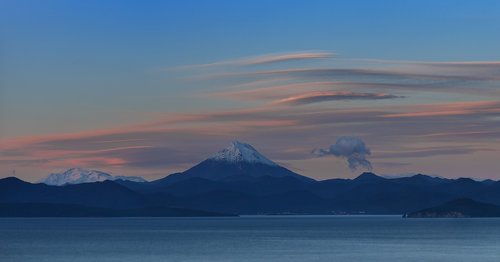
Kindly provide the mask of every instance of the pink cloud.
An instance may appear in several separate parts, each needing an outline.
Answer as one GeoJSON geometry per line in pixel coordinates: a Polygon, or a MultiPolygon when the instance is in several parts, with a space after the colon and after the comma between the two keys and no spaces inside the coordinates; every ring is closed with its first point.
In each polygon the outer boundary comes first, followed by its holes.
{"type": "Polygon", "coordinates": [[[208,96],[217,97],[245,100],[272,99],[278,99],[283,97],[283,95],[300,93],[305,90],[330,88],[336,88],[340,82],[330,81],[326,81],[322,82],[316,82],[294,83],[280,85],[276,85],[257,88],[240,90],[228,91],[209,94],[208,96]]]}
{"type": "MultiPolygon", "coordinates": [[[[192,164],[202,160],[231,140],[240,139],[258,142],[274,159],[303,159],[308,157],[309,149],[315,144],[323,144],[339,134],[349,134],[370,130],[370,136],[376,137],[375,144],[380,143],[376,148],[380,150],[388,148],[397,153],[397,146],[382,144],[386,139],[395,144],[407,137],[425,138],[427,142],[439,141],[440,137],[426,137],[424,135],[451,132],[467,132],[467,125],[474,124],[474,128],[489,130],[495,125],[485,118],[499,112],[500,102],[492,101],[475,101],[422,105],[407,105],[382,107],[375,109],[369,106],[353,108],[318,107],[281,107],[267,106],[259,108],[247,108],[228,111],[210,111],[194,114],[168,114],[161,120],[124,127],[69,134],[56,134],[48,136],[24,137],[2,142],[0,146],[0,161],[2,165],[14,168],[19,165],[28,165],[43,168],[61,168],[77,166],[101,168],[112,167],[140,168],[142,170],[192,164]],[[447,116],[459,116],[449,120],[447,116]],[[439,121],[432,120],[435,117],[440,117],[439,121]]],[[[432,151],[433,154],[453,154],[458,151],[441,149],[432,151]]],[[[470,134],[465,141],[477,141],[476,137],[484,134],[470,134]]],[[[459,150],[464,154],[476,152],[473,148],[459,150]]]]}
{"type": "Polygon", "coordinates": [[[496,101],[473,101],[471,102],[457,102],[453,103],[433,104],[413,106],[409,107],[419,111],[406,112],[402,113],[393,113],[384,115],[383,117],[390,118],[399,118],[403,117],[407,118],[416,117],[432,117],[445,116],[466,115],[478,113],[500,113],[500,102],[496,101]]]}

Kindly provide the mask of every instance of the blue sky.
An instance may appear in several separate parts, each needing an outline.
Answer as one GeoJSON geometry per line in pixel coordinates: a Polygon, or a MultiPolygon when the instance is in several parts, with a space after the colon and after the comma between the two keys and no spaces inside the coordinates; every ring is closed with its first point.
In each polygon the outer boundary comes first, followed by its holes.
{"type": "MultiPolygon", "coordinates": [[[[411,82],[410,78],[395,81],[391,84],[436,84],[456,87],[456,91],[439,93],[423,91],[378,89],[374,91],[356,90],[357,93],[377,92],[405,98],[366,101],[340,102],[331,101],[305,106],[332,110],[364,107],[372,110],[407,111],[421,104],[447,104],[455,102],[469,102],[476,106],[488,103],[499,101],[497,80],[490,80],[499,67],[483,62],[500,60],[499,1],[186,1],[1,1],[0,7],[0,139],[6,149],[25,152],[19,159],[5,155],[0,163],[3,173],[17,167],[26,178],[33,179],[43,174],[65,168],[70,163],[80,163],[89,167],[131,174],[163,174],[189,166],[233,139],[246,139],[290,167],[307,175],[326,178],[325,170],[336,169],[340,177],[354,175],[335,158],[312,158],[306,154],[313,148],[335,143],[335,137],[353,135],[362,137],[372,149],[374,159],[378,152],[402,152],[419,146],[453,154],[441,154],[437,157],[398,160],[385,158],[374,170],[387,173],[426,172],[451,176],[457,172],[434,167],[436,159],[450,163],[458,161],[481,159],[482,177],[499,171],[494,165],[490,152],[499,148],[498,138],[485,142],[478,138],[452,141],[421,141],[420,137],[405,137],[409,146],[402,146],[401,138],[384,144],[373,139],[386,131],[362,132],[355,127],[347,128],[334,127],[335,134],[311,130],[311,145],[297,144],[293,138],[275,139],[271,133],[249,133],[247,124],[233,123],[234,130],[203,143],[190,137],[179,138],[164,131],[161,141],[176,139],[187,149],[171,159],[163,158],[157,159],[171,164],[135,167],[128,166],[123,155],[113,157],[116,162],[99,162],[97,154],[92,155],[93,162],[75,161],[84,157],[75,153],[75,159],[57,161],[57,148],[48,148],[48,152],[30,153],[40,149],[16,142],[42,137],[90,136],[95,132],[105,132],[160,121],[167,115],[221,111],[249,110],[263,105],[262,99],[226,99],[228,90],[236,91],[252,81],[276,81],[272,85],[328,81],[365,81],[381,83],[382,76],[336,75],[291,76],[280,73],[274,80],[267,76],[241,75],[266,70],[284,70],[301,68],[388,69],[398,71],[402,66],[407,73],[435,71],[415,62],[482,62],[465,68],[461,65],[437,66],[442,74],[484,76],[480,83],[475,80],[449,79],[444,83],[427,79],[411,82]],[[311,52],[331,54],[328,59],[302,59],[245,67],[236,62],[259,57],[311,52]],[[220,61],[226,61],[225,66],[196,67],[220,61]],[[297,155],[280,153],[293,150],[303,152],[297,155]],[[239,76],[219,77],[230,73],[239,76]],[[185,154],[193,156],[180,161],[185,154]]],[[[456,129],[454,116],[439,120],[449,124],[449,130],[426,122],[428,129],[421,136],[456,129]]],[[[480,131],[496,132],[499,123],[489,114],[484,122],[476,123],[480,131]]],[[[149,147],[159,143],[154,139],[145,144],[115,144],[106,149],[129,147],[149,147]]],[[[259,123],[278,119],[274,112],[265,112],[259,123]]],[[[165,142],[165,151],[178,145],[165,142]]],[[[487,109],[494,113],[497,105],[492,103],[487,109]]],[[[411,129],[417,122],[407,122],[406,128],[411,129]]],[[[289,116],[286,121],[296,120],[300,116],[289,116]]],[[[196,126],[201,123],[174,123],[196,126]]],[[[153,136],[142,131],[146,140],[153,136]]],[[[468,176],[469,169],[458,175],[468,176]]],[[[200,125],[218,125],[204,122],[200,125]]],[[[142,138],[135,133],[134,139],[142,138]]]]}

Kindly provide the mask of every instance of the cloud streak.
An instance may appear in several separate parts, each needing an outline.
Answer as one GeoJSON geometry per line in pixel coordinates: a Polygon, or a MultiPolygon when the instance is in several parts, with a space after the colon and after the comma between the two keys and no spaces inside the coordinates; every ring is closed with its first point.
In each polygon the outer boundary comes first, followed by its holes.
{"type": "Polygon", "coordinates": [[[431,157],[435,156],[456,155],[469,154],[481,151],[495,152],[495,150],[488,149],[482,148],[460,147],[456,146],[450,146],[446,147],[433,147],[413,149],[407,150],[409,149],[403,149],[396,152],[381,152],[377,154],[377,158],[389,159],[406,158],[412,158],[431,157]]]}
{"type": "MultiPolygon", "coordinates": [[[[138,128],[124,128],[127,132],[116,130],[82,133],[75,135],[56,135],[48,137],[18,139],[15,144],[12,140],[8,147],[0,146],[0,165],[14,169],[21,165],[36,167],[40,169],[56,169],[79,166],[104,169],[111,168],[120,168],[159,173],[159,170],[181,165],[188,166],[204,159],[233,139],[243,139],[249,141],[273,159],[285,161],[296,159],[306,159],[310,157],[310,143],[323,144],[335,139],[335,134],[348,133],[371,138],[372,146],[377,148],[376,158],[391,161],[400,158],[404,159],[473,154],[487,150],[499,149],[492,139],[486,139],[485,134],[469,132],[458,140],[447,141],[445,137],[433,135],[443,133],[463,133],[469,130],[492,130],[499,125],[489,120],[490,113],[479,110],[471,110],[466,114],[453,116],[453,120],[447,121],[448,117],[431,115],[417,117],[410,115],[389,118],[383,117],[391,112],[414,110],[405,106],[398,107],[384,107],[384,111],[368,108],[346,109],[293,108],[285,107],[280,109],[268,108],[257,110],[237,110],[230,112],[207,112],[184,119],[177,117],[181,122],[168,121],[169,128],[163,128],[164,124],[160,121],[144,129],[138,128]],[[410,151],[400,145],[417,145],[422,142],[429,143],[442,143],[441,147],[410,151]],[[296,150],[290,151],[290,141],[296,150]],[[183,127],[174,127],[186,124],[190,125],[183,127]]],[[[350,158],[346,154],[347,162],[353,167],[369,167],[360,155],[350,158]]],[[[328,148],[318,152],[341,155],[342,150],[328,148]]],[[[449,108],[449,104],[433,105],[434,111],[449,108]]],[[[469,108],[482,107],[481,103],[468,105],[469,108]]]]}
{"type": "Polygon", "coordinates": [[[419,117],[441,117],[462,115],[481,114],[487,114],[495,115],[500,113],[500,101],[470,101],[468,102],[460,102],[434,105],[418,106],[412,107],[419,111],[406,112],[404,113],[397,113],[387,114],[383,117],[391,118],[406,117],[404,118],[419,117]]]}
{"type": "MultiPolygon", "coordinates": [[[[78,166],[94,168],[119,167],[125,169],[161,174],[165,168],[191,165],[202,160],[232,140],[239,139],[249,141],[271,158],[284,163],[294,160],[307,161],[313,157],[310,153],[311,144],[328,145],[337,139],[338,134],[350,134],[352,138],[363,137],[377,153],[372,157],[401,169],[415,158],[432,161],[434,156],[458,156],[488,154],[487,150],[499,150],[500,128],[500,79],[498,75],[499,62],[428,62],[388,61],[350,67],[338,64],[331,53],[312,51],[258,56],[190,67],[196,76],[207,71],[218,77],[215,85],[209,81],[200,82],[203,88],[189,90],[203,101],[191,112],[182,111],[178,113],[156,112],[144,112],[151,121],[132,123],[127,126],[78,133],[23,137],[0,141],[0,168],[5,171],[24,165],[44,169],[78,166]],[[319,60],[318,67],[289,68],[291,64],[319,60]],[[405,159],[404,164],[398,166],[400,159],[405,159]],[[338,103],[326,101],[343,101],[338,103]]],[[[314,153],[345,158],[351,168],[370,168],[370,152],[363,140],[343,144],[344,139],[325,149],[319,149],[314,153]]]]}
{"type": "Polygon", "coordinates": [[[403,98],[403,96],[398,96],[389,94],[381,93],[362,93],[350,92],[328,91],[319,91],[315,92],[310,92],[288,97],[284,99],[279,100],[275,102],[276,104],[299,105],[303,105],[316,103],[330,101],[353,100],[379,100],[388,99],[403,98]]]}
{"type": "Polygon", "coordinates": [[[263,77],[286,77],[322,79],[328,78],[349,79],[355,78],[362,79],[375,79],[389,81],[427,80],[440,81],[446,80],[451,81],[500,81],[500,77],[492,72],[483,70],[484,74],[479,74],[466,71],[454,73],[445,70],[413,69],[382,69],[360,68],[294,68],[292,69],[286,69],[266,70],[253,72],[239,73],[233,73],[214,75],[211,77],[222,78],[243,78],[252,77],[256,78],[263,77]]]}
{"type": "Polygon", "coordinates": [[[275,63],[288,61],[301,60],[321,59],[325,59],[330,58],[334,56],[334,54],[329,52],[302,52],[300,53],[296,53],[280,54],[261,56],[253,58],[249,58],[240,62],[240,64],[247,65],[258,65],[275,63]]]}
{"type": "Polygon", "coordinates": [[[270,54],[233,60],[220,61],[211,63],[204,64],[190,65],[182,67],[180,68],[187,69],[206,68],[213,67],[236,66],[251,66],[272,64],[293,61],[311,60],[324,59],[332,58],[335,54],[331,52],[321,51],[304,51],[300,52],[296,52],[277,54],[270,54]]]}

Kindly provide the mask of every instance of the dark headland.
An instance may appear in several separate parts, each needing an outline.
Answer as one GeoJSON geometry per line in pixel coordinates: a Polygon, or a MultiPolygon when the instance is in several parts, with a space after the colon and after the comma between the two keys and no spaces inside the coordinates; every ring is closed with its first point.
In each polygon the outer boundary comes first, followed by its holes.
{"type": "Polygon", "coordinates": [[[463,198],[447,202],[441,205],[434,207],[425,209],[407,214],[404,215],[405,218],[453,218],[476,217],[500,217],[500,206],[495,205],[476,201],[471,199],[463,198]]]}

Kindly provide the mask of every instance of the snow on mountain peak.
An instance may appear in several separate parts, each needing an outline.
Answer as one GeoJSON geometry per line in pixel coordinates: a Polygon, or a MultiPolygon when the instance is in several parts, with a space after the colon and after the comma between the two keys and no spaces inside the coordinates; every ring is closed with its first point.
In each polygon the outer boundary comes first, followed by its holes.
{"type": "Polygon", "coordinates": [[[71,168],[62,173],[52,173],[46,178],[39,182],[49,185],[54,185],[59,186],[67,184],[75,184],[86,183],[101,182],[107,180],[117,180],[119,179],[124,180],[128,180],[136,182],[146,182],[143,178],[139,177],[127,176],[113,176],[107,173],[95,170],[89,170],[81,168],[71,168]]]}
{"type": "Polygon", "coordinates": [[[233,141],[230,145],[217,153],[212,157],[210,159],[218,161],[237,162],[259,163],[268,165],[272,166],[276,166],[278,165],[261,154],[254,148],[251,145],[237,141],[233,141]]]}

